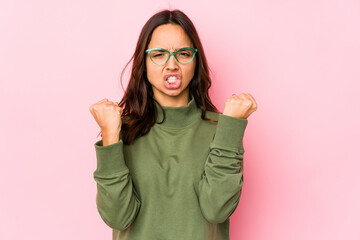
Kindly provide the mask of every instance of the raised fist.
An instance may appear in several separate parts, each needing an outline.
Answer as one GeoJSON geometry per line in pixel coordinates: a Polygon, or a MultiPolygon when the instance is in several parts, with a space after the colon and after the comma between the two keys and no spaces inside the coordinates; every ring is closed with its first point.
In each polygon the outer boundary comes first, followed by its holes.
{"type": "Polygon", "coordinates": [[[102,135],[111,136],[118,136],[120,132],[122,123],[121,120],[121,116],[123,109],[119,107],[117,102],[112,102],[107,99],[103,99],[103,100],[91,105],[89,110],[95,119],[97,123],[101,129],[102,133],[102,135]]]}
{"type": "Polygon", "coordinates": [[[245,94],[246,93],[242,93],[238,95],[234,95],[230,97],[226,100],[224,109],[223,114],[229,116],[239,118],[247,119],[251,114],[252,113],[257,110],[257,104],[254,99],[249,93],[245,94]]]}

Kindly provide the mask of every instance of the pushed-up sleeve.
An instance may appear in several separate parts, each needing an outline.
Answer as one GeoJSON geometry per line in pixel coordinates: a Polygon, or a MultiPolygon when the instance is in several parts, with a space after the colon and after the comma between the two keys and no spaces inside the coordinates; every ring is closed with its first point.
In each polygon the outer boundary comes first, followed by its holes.
{"type": "Polygon", "coordinates": [[[120,230],[124,230],[128,228],[135,219],[140,209],[141,204],[140,199],[134,187],[128,168],[125,163],[123,151],[123,142],[120,138],[119,142],[109,145],[103,147],[103,141],[101,140],[95,143],[97,162],[97,167],[94,173],[94,178],[97,183],[97,190],[96,201],[98,212],[106,224],[112,228],[120,230]]]}
{"type": "Polygon", "coordinates": [[[200,181],[196,184],[195,188],[197,192],[201,211],[204,217],[208,222],[217,223],[221,223],[227,220],[235,210],[239,202],[243,183],[243,154],[244,156],[243,139],[244,133],[248,120],[220,114],[214,138],[210,145],[210,151],[204,167],[204,172],[202,173],[200,181]]]}

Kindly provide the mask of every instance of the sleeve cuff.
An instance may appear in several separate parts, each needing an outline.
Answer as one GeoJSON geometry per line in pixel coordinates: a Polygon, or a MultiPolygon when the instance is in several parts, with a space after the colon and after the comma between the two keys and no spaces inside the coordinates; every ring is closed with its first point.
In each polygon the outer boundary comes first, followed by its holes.
{"type": "Polygon", "coordinates": [[[247,119],[237,118],[221,114],[219,114],[219,117],[215,135],[214,139],[212,144],[218,146],[224,146],[232,148],[238,148],[243,149],[243,138],[246,126],[247,126],[248,121],[247,119]]]}
{"type": "Polygon", "coordinates": [[[100,140],[94,144],[96,152],[97,162],[97,167],[96,172],[98,173],[107,174],[111,174],[120,172],[125,170],[127,167],[124,160],[123,149],[123,141],[120,139],[119,141],[110,145],[104,146],[103,147],[103,142],[104,141],[100,140]]]}

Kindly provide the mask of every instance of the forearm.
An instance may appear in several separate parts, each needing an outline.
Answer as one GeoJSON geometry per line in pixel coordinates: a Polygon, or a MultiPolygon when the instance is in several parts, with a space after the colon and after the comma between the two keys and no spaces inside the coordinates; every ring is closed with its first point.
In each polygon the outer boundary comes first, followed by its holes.
{"type": "Polygon", "coordinates": [[[106,224],[115,229],[123,230],[130,226],[130,225],[135,219],[139,211],[141,204],[140,199],[133,185],[129,170],[125,162],[123,152],[123,142],[120,140],[113,144],[106,146],[102,145],[102,141],[98,141],[95,145],[97,158],[97,167],[94,173],[94,178],[97,183],[97,205],[99,213],[106,224]]]}
{"type": "Polygon", "coordinates": [[[103,146],[106,146],[119,142],[119,134],[114,134],[102,133],[102,138],[103,146]]]}
{"type": "Polygon", "coordinates": [[[210,145],[210,151],[200,182],[197,183],[197,191],[200,207],[205,218],[210,222],[223,222],[233,213],[238,204],[243,184],[243,157],[244,153],[243,142],[243,137],[247,121],[246,119],[233,118],[228,116],[220,116],[214,140],[210,145]]]}

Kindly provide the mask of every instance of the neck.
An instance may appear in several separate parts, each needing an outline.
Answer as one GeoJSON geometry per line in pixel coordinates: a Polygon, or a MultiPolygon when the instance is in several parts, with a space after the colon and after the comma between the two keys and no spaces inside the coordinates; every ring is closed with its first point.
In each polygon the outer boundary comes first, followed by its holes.
{"type": "Polygon", "coordinates": [[[190,100],[189,95],[189,91],[185,91],[181,94],[177,96],[168,96],[154,94],[154,97],[159,104],[164,107],[176,107],[187,106],[190,100]]]}

